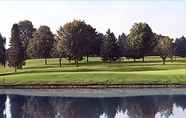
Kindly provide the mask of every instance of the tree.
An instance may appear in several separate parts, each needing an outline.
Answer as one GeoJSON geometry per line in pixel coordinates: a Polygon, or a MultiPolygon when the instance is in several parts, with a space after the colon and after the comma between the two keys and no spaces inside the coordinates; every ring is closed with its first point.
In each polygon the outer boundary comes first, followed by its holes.
{"type": "Polygon", "coordinates": [[[139,58],[143,58],[143,62],[144,60],[144,56],[150,52],[148,51],[151,51],[155,46],[155,40],[154,35],[149,25],[145,23],[135,23],[131,29],[130,30],[130,34],[129,34],[127,39],[128,39],[129,48],[129,52],[131,53],[130,57],[131,55],[134,59],[139,58]]]}
{"type": "Polygon", "coordinates": [[[93,47],[94,51],[94,54],[97,56],[101,56],[101,48],[103,44],[103,42],[105,38],[104,34],[100,33],[97,33],[96,36],[95,44],[94,45],[94,49],[93,47]]]}
{"type": "Polygon", "coordinates": [[[96,38],[96,34],[97,34],[95,30],[91,25],[83,24],[82,30],[83,29],[82,31],[81,29],[81,34],[83,37],[84,39],[85,37],[84,42],[84,47],[83,45],[84,49],[84,54],[87,58],[87,63],[88,61],[88,59],[89,55],[93,55],[97,53],[96,47],[97,49],[99,45],[96,44],[100,41],[96,39],[99,39],[97,38],[96,38]]]}
{"type": "Polygon", "coordinates": [[[50,52],[53,46],[54,40],[54,36],[50,30],[51,29],[47,26],[40,26],[39,29],[38,29],[34,32],[33,37],[30,41],[28,47],[28,52],[32,58],[33,57],[44,58],[45,60],[45,64],[47,64],[47,58],[50,57],[50,52]]]}
{"type": "Polygon", "coordinates": [[[15,69],[15,73],[17,69],[18,68],[22,68],[22,67],[24,60],[24,55],[23,50],[25,49],[23,49],[21,41],[19,35],[19,29],[17,24],[14,24],[12,28],[11,33],[10,46],[8,56],[9,66],[14,67],[15,69]]]}
{"type": "Polygon", "coordinates": [[[60,41],[59,37],[56,35],[54,35],[54,39],[53,46],[50,52],[50,57],[53,58],[60,58],[61,56],[61,55],[58,49],[57,50],[58,46],[58,45],[60,41]]]}
{"type": "Polygon", "coordinates": [[[6,51],[5,47],[6,39],[5,37],[2,37],[1,33],[0,36],[0,64],[4,66],[5,68],[6,60],[6,51]]]}
{"type": "Polygon", "coordinates": [[[74,20],[74,21],[67,23],[62,27],[59,28],[58,33],[58,38],[63,39],[62,43],[63,42],[65,46],[65,50],[67,55],[69,59],[71,59],[75,60],[75,63],[78,63],[79,60],[83,59],[83,56],[86,56],[88,63],[88,57],[91,55],[95,55],[97,54],[99,49],[98,47],[100,42],[99,43],[99,38],[97,38],[97,33],[95,28],[94,28],[90,25],[85,23],[84,21],[74,20]],[[73,45],[70,45],[71,44],[73,45]]]}
{"type": "Polygon", "coordinates": [[[27,57],[27,53],[26,52],[29,41],[29,40],[33,38],[32,36],[34,31],[35,31],[35,29],[32,24],[32,22],[28,20],[23,20],[25,21],[20,21],[18,24],[19,30],[20,40],[21,40],[24,51],[24,59],[28,58],[27,57]]]}
{"type": "Polygon", "coordinates": [[[121,54],[119,50],[119,46],[118,45],[117,40],[113,32],[109,31],[111,30],[109,28],[108,31],[106,33],[105,38],[103,42],[101,53],[101,54],[103,61],[107,61],[111,62],[115,61],[120,58],[120,54],[121,54]]]}
{"type": "Polygon", "coordinates": [[[163,63],[164,65],[167,57],[172,56],[172,39],[167,36],[163,36],[159,35],[159,39],[156,47],[156,51],[162,59],[163,63]]]}
{"type": "Polygon", "coordinates": [[[118,41],[119,50],[121,53],[121,57],[123,57],[127,55],[127,51],[128,47],[127,42],[127,37],[123,32],[120,36],[119,34],[118,41]]]}
{"type": "Polygon", "coordinates": [[[182,57],[186,57],[186,39],[183,35],[182,37],[176,39],[175,44],[175,51],[176,55],[182,57]]]}
{"type": "MultiPolygon", "coordinates": [[[[55,46],[57,47],[55,47],[57,55],[59,59],[59,64],[61,68],[62,66],[62,58],[65,57],[64,43],[64,42],[63,38],[61,38],[58,36],[56,36],[56,42],[55,46]]],[[[57,35],[60,35],[60,31],[59,34],[57,35]]]]}
{"type": "Polygon", "coordinates": [[[67,23],[62,27],[60,27],[58,31],[57,30],[59,38],[63,41],[61,42],[64,43],[64,51],[67,56],[69,59],[70,60],[75,60],[75,63],[77,67],[78,65],[78,61],[82,60],[85,53],[85,48],[86,50],[85,46],[87,42],[86,39],[85,32],[84,27],[85,29],[85,22],[76,20],[73,21],[68,23],[67,23]]]}

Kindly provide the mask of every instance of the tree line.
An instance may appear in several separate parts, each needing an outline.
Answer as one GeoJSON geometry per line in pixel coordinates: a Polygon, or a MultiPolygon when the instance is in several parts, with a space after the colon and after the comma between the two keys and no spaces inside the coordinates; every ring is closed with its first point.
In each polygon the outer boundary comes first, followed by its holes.
{"type": "Polygon", "coordinates": [[[63,25],[57,30],[57,34],[53,34],[49,27],[45,25],[41,26],[37,29],[33,26],[32,22],[28,20],[24,20],[17,23],[13,24],[11,31],[10,46],[8,49],[5,49],[6,38],[0,35],[0,64],[5,66],[7,62],[10,67],[14,67],[16,72],[16,68],[22,68],[22,66],[26,64],[26,59],[35,58],[41,58],[45,59],[45,64],[47,64],[47,58],[59,58],[59,62],[60,68],[62,65],[62,58],[66,58],[70,61],[74,61],[77,66],[80,61],[86,58],[87,62],[90,56],[94,56],[101,57],[104,62],[114,62],[119,60],[123,57],[136,61],[136,59],[142,59],[144,62],[144,57],[150,55],[159,55],[162,59],[164,65],[168,57],[172,59],[174,55],[184,57],[186,56],[186,39],[183,35],[181,38],[177,38],[174,43],[174,40],[168,36],[164,36],[159,34],[154,33],[151,28],[147,23],[135,23],[130,30],[130,33],[127,35],[123,33],[117,37],[115,35],[109,28],[105,34],[98,32],[95,28],[88,24],[84,21],[78,20],[74,20],[63,25]]]}

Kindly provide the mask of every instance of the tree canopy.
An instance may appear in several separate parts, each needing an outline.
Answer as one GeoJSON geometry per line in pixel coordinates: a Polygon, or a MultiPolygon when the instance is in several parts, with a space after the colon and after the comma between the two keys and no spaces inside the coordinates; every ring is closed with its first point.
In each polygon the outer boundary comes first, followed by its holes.
{"type": "Polygon", "coordinates": [[[28,50],[29,55],[32,57],[44,58],[45,60],[45,64],[47,64],[47,58],[50,57],[50,52],[53,46],[54,40],[54,36],[52,32],[51,32],[49,27],[47,26],[40,26],[39,29],[38,29],[34,32],[33,37],[30,41],[29,43],[28,50]]]}
{"type": "Polygon", "coordinates": [[[121,53],[119,49],[119,46],[117,42],[117,38],[115,37],[114,33],[109,30],[111,29],[108,29],[106,33],[105,38],[103,42],[101,53],[101,58],[102,56],[103,61],[107,61],[111,62],[115,61],[120,58],[121,53]]]}
{"type": "Polygon", "coordinates": [[[175,43],[174,47],[175,45],[175,54],[178,56],[182,57],[186,57],[186,39],[183,35],[182,37],[176,39],[175,43]]]}
{"type": "Polygon", "coordinates": [[[5,46],[6,42],[6,38],[4,37],[0,34],[0,64],[5,66],[6,60],[6,51],[5,46]]]}
{"type": "MultiPolygon", "coordinates": [[[[131,58],[135,60],[142,58],[144,62],[144,57],[152,54],[159,55],[162,59],[165,64],[166,57],[172,57],[173,53],[173,46],[175,47],[176,56],[186,57],[186,37],[177,38],[174,46],[173,44],[173,40],[167,36],[158,35],[152,31],[151,27],[146,23],[140,22],[134,24],[130,30],[129,34],[122,33],[117,39],[112,31],[109,28],[106,34],[99,32],[95,28],[88,24],[84,21],[79,20],[75,20],[66,23],[58,29],[56,34],[53,34],[49,27],[45,25],[41,26],[37,29],[35,29],[31,21],[27,20],[23,20],[13,25],[11,35],[10,47],[8,50],[9,65],[17,68],[21,68],[27,58],[45,58],[45,64],[47,64],[47,58],[52,57],[59,58],[59,65],[62,66],[62,58],[68,58],[69,61],[74,60],[77,67],[79,62],[85,58],[86,58],[88,63],[88,58],[91,56],[97,56],[101,57],[103,61],[108,62],[112,62],[116,61],[122,57],[131,58]]],[[[5,65],[6,55],[5,42],[5,38],[0,35],[0,64],[5,65]]]]}
{"type": "Polygon", "coordinates": [[[82,59],[84,57],[82,56],[87,56],[87,60],[88,62],[88,57],[90,54],[94,54],[96,53],[95,48],[97,46],[96,37],[96,32],[94,28],[90,25],[86,24],[84,21],[74,20],[74,21],[66,23],[62,28],[61,26],[57,32],[60,40],[60,45],[62,44],[65,46],[59,46],[64,49],[64,51],[70,60],[71,59],[75,60],[75,63],[78,64],[78,61],[82,59]]]}
{"type": "Polygon", "coordinates": [[[21,40],[24,51],[24,59],[28,58],[27,57],[27,56],[26,52],[29,41],[32,37],[34,30],[35,32],[35,27],[34,29],[32,22],[28,20],[24,20],[22,21],[21,21],[18,23],[20,39],[21,40]]]}
{"type": "Polygon", "coordinates": [[[154,35],[149,25],[145,23],[135,23],[131,29],[130,28],[130,32],[127,39],[128,39],[128,43],[129,49],[130,54],[129,57],[136,58],[144,58],[144,57],[148,52],[154,48],[155,44],[155,40],[154,35]]]}
{"type": "Polygon", "coordinates": [[[120,36],[119,34],[118,40],[118,44],[120,53],[121,53],[121,57],[127,56],[128,45],[127,42],[127,37],[123,32],[120,36]]]}
{"type": "Polygon", "coordinates": [[[19,33],[19,29],[18,24],[14,24],[11,31],[11,37],[10,44],[9,55],[8,60],[9,58],[9,65],[15,68],[15,72],[17,69],[18,68],[22,68],[22,67],[24,60],[24,55],[23,50],[24,50],[22,45],[19,33]]]}
{"type": "Polygon", "coordinates": [[[167,57],[171,57],[173,52],[172,51],[172,39],[167,36],[162,36],[160,35],[158,36],[159,38],[156,48],[157,53],[159,54],[163,61],[163,63],[164,65],[167,57]]]}

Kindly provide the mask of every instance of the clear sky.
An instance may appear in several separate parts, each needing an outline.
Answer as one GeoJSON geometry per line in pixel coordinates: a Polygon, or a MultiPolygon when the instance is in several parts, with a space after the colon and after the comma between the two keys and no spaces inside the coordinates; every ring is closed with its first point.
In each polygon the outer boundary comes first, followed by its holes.
{"type": "Polygon", "coordinates": [[[94,27],[100,32],[105,33],[109,27],[117,36],[123,32],[128,34],[130,29],[135,22],[145,22],[149,24],[154,32],[159,33],[163,35],[168,35],[173,38],[180,37],[183,35],[186,35],[186,0],[129,0],[82,0],[71,0],[67,1],[59,0],[39,0],[41,1],[35,0],[19,0],[21,1],[13,0],[4,0],[0,2],[0,32],[9,39],[10,35],[11,28],[13,24],[26,19],[32,21],[33,25],[37,28],[41,25],[48,25],[55,34],[60,25],[63,25],[67,22],[77,19],[83,20],[94,27]]]}

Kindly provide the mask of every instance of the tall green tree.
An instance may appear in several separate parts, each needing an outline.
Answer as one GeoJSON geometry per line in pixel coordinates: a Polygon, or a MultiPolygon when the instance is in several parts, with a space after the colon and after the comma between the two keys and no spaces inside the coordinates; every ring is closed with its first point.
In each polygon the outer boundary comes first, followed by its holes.
{"type": "Polygon", "coordinates": [[[95,28],[94,28],[90,25],[85,23],[84,21],[74,20],[74,21],[67,23],[62,27],[59,28],[58,32],[58,36],[61,41],[65,46],[65,51],[69,59],[71,59],[75,60],[75,63],[78,64],[78,61],[82,59],[84,55],[85,56],[86,56],[88,63],[88,57],[92,55],[96,55],[98,52],[98,46],[99,40],[97,37],[97,33],[95,28]]]}
{"type": "Polygon", "coordinates": [[[84,51],[84,55],[85,55],[87,59],[87,63],[88,61],[88,59],[90,55],[95,55],[97,52],[96,48],[99,48],[97,44],[99,41],[97,37],[95,36],[97,36],[96,29],[91,26],[92,25],[83,24],[82,29],[83,29],[81,34],[83,35],[83,38],[85,38],[84,41],[84,49],[83,47],[84,51]]]}
{"type": "Polygon", "coordinates": [[[176,39],[175,43],[174,47],[175,45],[175,52],[176,56],[185,57],[186,57],[186,39],[183,35],[182,37],[176,39]]]}
{"type": "Polygon", "coordinates": [[[94,49],[95,56],[99,56],[100,58],[101,54],[101,51],[103,43],[105,39],[105,37],[103,33],[99,33],[99,31],[96,36],[96,41],[95,42],[93,50],[94,49]]]}
{"type": "Polygon", "coordinates": [[[101,58],[102,56],[103,61],[107,61],[111,62],[115,61],[120,58],[121,52],[120,52],[116,37],[115,37],[114,33],[110,31],[110,29],[108,29],[108,31],[106,33],[105,38],[103,42],[101,53],[101,58]]]}
{"type": "Polygon", "coordinates": [[[58,36],[54,34],[54,41],[53,46],[50,52],[50,57],[53,58],[59,58],[60,56],[60,54],[58,50],[57,51],[57,46],[59,42],[59,40],[58,36]]]}
{"type": "Polygon", "coordinates": [[[6,38],[4,37],[0,34],[0,64],[4,66],[5,68],[6,60],[6,51],[5,46],[6,42],[6,38]]]}
{"type": "Polygon", "coordinates": [[[164,65],[166,61],[167,56],[168,57],[171,57],[173,52],[171,51],[173,51],[172,48],[173,47],[172,44],[173,39],[172,39],[167,36],[163,36],[159,35],[159,37],[158,42],[156,47],[156,51],[162,59],[164,65]]]}
{"type": "Polygon", "coordinates": [[[27,50],[26,52],[28,46],[29,40],[33,38],[32,35],[33,37],[33,32],[36,30],[33,26],[32,22],[28,20],[22,20],[24,21],[20,21],[18,24],[19,30],[20,40],[21,40],[24,51],[24,59],[28,58],[27,57],[27,52],[26,54],[27,50]]]}
{"type": "Polygon", "coordinates": [[[119,48],[121,55],[121,57],[123,57],[127,55],[128,44],[127,43],[127,37],[123,32],[120,36],[119,34],[118,41],[119,48]]]}
{"type": "Polygon", "coordinates": [[[39,29],[38,29],[34,32],[33,37],[30,41],[28,47],[28,54],[29,52],[30,56],[40,58],[44,58],[45,60],[45,64],[47,64],[47,58],[50,57],[51,52],[50,54],[50,52],[53,46],[54,40],[54,36],[52,32],[51,32],[49,27],[47,26],[40,26],[39,29]]]}
{"type": "Polygon", "coordinates": [[[129,51],[130,53],[131,51],[131,55],[134,59],[137,58],[143,58],[143,62],[144,60],[144,56],[149,53],[149,51],[153,50],[153,47],[154,49],[156,43],[155,40],[154,35],[149,25],[145,23],[135,23],[131,29],[130,28],[130,32],[127,39],[128,39],[129,51]]]}
{"type": "Polygon", "coordinates": [[[61,47],[64,48],[64,51],[67,56],[70,60],[75,60],[75,63],[77,67],[78,65],[78,61],[82,60],[84,55],[85,55],[85,49],[88,49],[85,46],[87,42],[88,38],[85,36],[88,34],[85,34],[85,25],[86,25],[84,21],[74,20],[74,21],[66,23],[63,27],[60,27],[58,31],[58,35],[61,40],[61,44],[62,42],[64,46],[61,47]]]}
{"type": "MultiPolygon", "coordinates": [[[[63,38],[61,39],[58,35],[56,38],[56,45],[55,46],[57,47],[55,47],[57,55],[59,59],[59,64],[61,68],[62,66],[62,58],[64,58],[66,56],[64,46],[64,42],[63,38]]],[[[59,34],[60,36],[60,33],[59,34]]]]}
{"type": "Polygon", "coordinates": [[[22,67],[24,60],[24,55],[23,50],[24,50],[20,39],[19,30],[18,24],[14,24],[12,28],[11,33],[10,46],[8,54],[8,58],[9,66],[14,67],[15,69],[15,73],[17,69],[18,68],[22,68],[22,67]]]}

